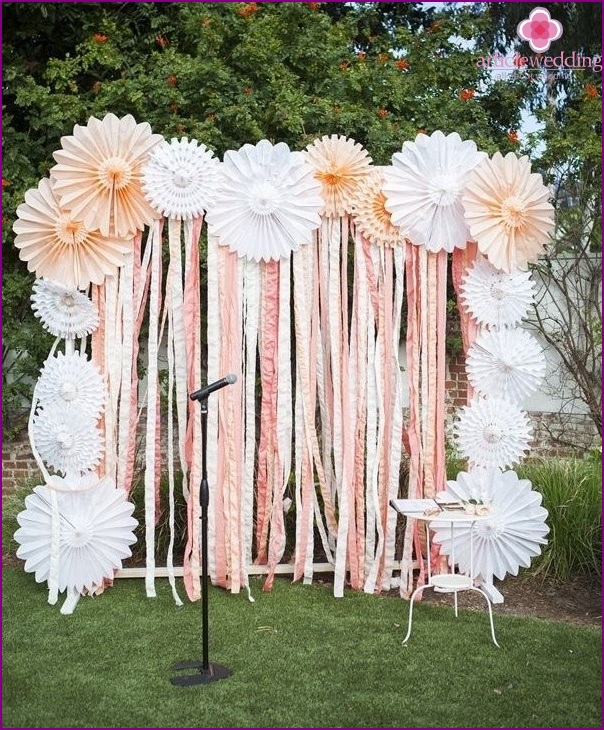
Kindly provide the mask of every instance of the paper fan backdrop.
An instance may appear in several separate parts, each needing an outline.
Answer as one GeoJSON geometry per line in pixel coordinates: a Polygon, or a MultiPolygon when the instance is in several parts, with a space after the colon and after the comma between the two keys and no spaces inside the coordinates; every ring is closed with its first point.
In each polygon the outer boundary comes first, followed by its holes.
{"type": "Polygon", "coordinates": [[[352,207],[352,213],[355,224],[369,242],[381,246],[393,248],[404,244],[406,240],[404,234],[398,226],[393,225],[390,212],[385,207],[386,198],[383,191],[384,177],[384,171],[374,167],[359,185],[352,207]]]}
{"type": "Polygon", "coordinates": [[[285,143],[272,144],[265,139],[256,145],[246,144],[237,151],[228,151],[221,166],[221,182],[216,198],[206,217],[210,231],[219,237],[219,244],[228,246],[239,255],[257,261],[269,261],[288,256],[302,245],[310,243],[313,231],[319,227],[322,202],[319,183],[315,180],[312,169],[305,161],[301,153],[292,152],[285,143]]]}
{"type": "Polygon", "coordinates": [[[497,328],[516,325],[527,315],[534,300],[535,285],[529,272],[514,271],[507,273],[496,268],[484,258],[478,258],[463,278],[460,298],[464,307],[479,324],[497,328]]]}
{"type": "Polygon", "coordinates": [[[99,462],[103,451],[103,444],[101,432],[92,419],[74,406],[62,403],[37,410],[33,422],[33,436],[35,445],[43,461],[60,473],[76,472],[86,472],[95,468],[99,462]]]}
{"type": "Polygon", "coordinates": [[[17,207],[17,219],[12,227],[16,234],[15,245],[19,250],[19,257],[27,263],[28,271],[34,271],[38,277],[45,277],[71,288],[85,288],[91,283],[102,284],[106,275],[112,274],[124,263],[124,254],[131,250],[131,244],[116,236],[103,235],[61,204],[49,180],[43,178],[36,187],[25,192],[25,202],[17,207]]]}
{"type": "Polygon", "coordinates": [[[67,354],[59,353],[45,362],[37,385],[37,393],[40,405],[44,408],[52,408],[57,405],[71,406],[92,420],[96,420],[103,412],[105,396],[103,379],[97,367],[87,359],[86,355],[78,352],[67,354]]]}
{"type": "MultiPolygon", "coordinates": [[[[531,481],[519,479],[514,471],[480,470],[461,472],[455,481],[448,481],[446,489],[437,496],[453,497],[459,500],[481,499],[490,504],[490,516],[475,523],[473,538],[473,578],[480,577],[487,582],[492,582],[494,576],[502,580],[507,573],[517,575],[520,567],[529,567],[532,558],[540,554],[542,545],[547,543],[546,536],[550,530],[545,521],[548,515],[547,510],[541,506],[542,496],[531,488],[531,481]]],[[[470,523],[456,523],[451,540],[450,523],[431,522],[429,527],[435,531],[434,542],[441,545],[440,552],[450,557],[453,549],[456,563],[462,573],[470,574],[470,523]]]]}
{"type": "Polygon", "coordinates": [[[185,137],[179,140],[172,138],[171,143],[163,142],[158,145],[150,152],[148,161],[142,167],[142,185],[145,196],[151,205],[165,217],[188,220],[202,215],[208,210],[215,195],[219,178],[219,161],[205,145],[185,137]]]}
{"type": "Polygon", "coordinates": [[[436,252],[443,250],[450,252],[456,247],[463,249],[471,237],[465,220],[461,198],[470,172],[487,155],[478,151],[475,143],[470,140],[462,141],[457,132],[446,136],[440,131],[436,131],[431,135],[419,134],[414,142],[404,141],[402,151],[393,155],[391,167],[386,168],[384,190],[387,208],[392,214],[392,222],[407,232],[412,243],[426,246],[428,251],[436,252]]]}
{"type": "Polygon", "coordinates": [[[359,186],[370,172],[372,160],[365,149],[353,139],[334,134],[330,137],[326,135],[307,146],[305,155],[307,160],[314,170],[316,179],[320,182],[322,195],[324,203],[323,212],[326,217],[338,217],[351,212],[353,202],[358,199],[359,186]]]}
{"type": "Polygon", "coordinates": [[[486,331],[480,334],[468,352],[466,367],[468,377],[473,387],[482,395],[501,397],[518,403],[536,391],[545,374],[546,368],[546,360],[542,349],[536,339],[524,329],[509,329],[486,331]]]}
{"type": "MultiPolygon", "coordinates": [[[[105,477],[93,487],[84,491],[62,491],[56,493],[59,511],[60,533],[58,572],[58,587],[60,592],[69,589],[92,592],[101,585],[105,579],[112,579],[115,570],[122,568],[122,560],[131,555],[130,545],[137,542],[133,532],[138,523],[132,516],[134,505],[126,500],[125,491],[116,488],[114,482],[109,477],[105,477]]],[[[26,572],[35,573],[36,582],[48,581],[51,560],[52,526],[52,501],[51,488],[40,484],[25,499],[26,509],[19,514],[17,519],[20,526],[14,536],[19,545],[16,556],[24,560],[26,572]]]]}
{"type": "Polygon", "coordinates": [[[540,174],[531,173],[531,164],[526,156],[519,158],[511,152],[504,157],[498,152],[490,159],[485,159],[472,173],[463,197],[465,216],[473,238],[477,241],[478,248],[494,266],[507,272],[517,269],[526,270],[529,263],[537,261],[539,255],[543,253],[554,229],[554,208],[549,202],[550,192],[544,184],[540,174]]]}
{"type": "Polygon", "coordinates": [[[529,448],[529,443],[532,434],[527,414],[513,403],[499,398],[485,398],[477,397],[467,406],[463,406],[454,425],[454,430],[459,451],[465,457],[475,466],[504,468],[519,461],[529,448]]]}
{"type": "Polygon", "coordinates": [[[146,160],[151,149],[164,139],[160,134],[152,134],[149,123],[138,124],[130,114],[121,119],[110,112],[101,120],[91,116],[86,126],[75,125],[73,135],[60,138],[62,149],[52,153],[57,163],[50,171],[54,190],[62,205],[91,230],[99,229],[103,235],[130,239],[158,216],[143,194],[141,186],[141,166],[146,160]]]}

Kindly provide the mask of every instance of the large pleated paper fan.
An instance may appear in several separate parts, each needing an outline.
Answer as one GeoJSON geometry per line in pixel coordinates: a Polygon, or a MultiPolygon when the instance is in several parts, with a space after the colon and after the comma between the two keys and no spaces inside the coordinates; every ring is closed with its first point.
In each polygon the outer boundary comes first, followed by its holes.
{"type": "Polygon", "coordinates": [[[536,262],[540,254],[544,252],[554,228],[554,207],[549,203],[550,192],[543,182],[541,174],[531,173],[531,165],[527,156],[519,158],[511,152],[504,157],[498,152],[490,159],[485,159],[473,172],[468,182],[463,198],[466,220],[479,249],[495,267],[507,272],[517,269],[526,270],[529,262],[536,262]]]}
{"type": "Polygon", "coordinates": [[[51,408],[57,405],[71,406],[94,421],[101,415],[104,407],[105,395],[103,379],[99,370],[84,354],[77,352],[67,354],[59,353],[45,361],[37,387],[37,392],[40,405],[44,408],[51,408]]]}
{"type": "Polygon", "coordinates": [[[43,461],[61,474],[84,472],[94,469],[100,461],[103,449],[102,435],[94,420],[70,404],[58,403],[54,405],[39,409],[33,419],[33,435],[35,444],[43,461]]]}
{"type": "Polygon", "coordinates": [[[221,180],[217,196],[206,216],[210,232],[218,236],[220,244],[227,246],[240,256],[256,261],[269,261],[287,257],[302,245],[310,243],[314,231],[319,227],[322,202],[319,183],[315,180],[312,169],[305,161],[302,153],[292,152],[285,143],[272,144],[265,139],[256,145],[246,144],[237,151],[228,151],[221,166],[221,180]]]}
{"type": "MultiPolygon", "coordinates": [[[[58,557],[58,590],[62,592],[67,589],[91,593],[103,584],[103,580],[113,578],[114,571],[122,567],[122,560],[131,555],[130,545],[136,542],[134,531],[138,523],[132,516],[134,505],[127,501],[125,491],[116,488],[112,479],[105,477],[100,482],[96,476],[97,484],[88,490],[57,491],[60,538],[58,557]]],[[[37,583],[48,580],[50,572],[52,544],[52,489],[45,485],[39,485],[25,499],[26,509],[19,514],[17,519],[20,526],[14,536],[19,545],[16,556],[24,560],[26,572],[34,573],[37,583]]]]}
{"type": "Polygon", "coordinates": [[[403,245],[406,241],[404,234],[398,226],[393,225],[390,212],[385,207],[386,198],[383,192],[384,174],[383,169],[375,168],[361,181],[352,205],[352,213],[355,224],[368,241],[379,246],[394,248],[403,245]]]}
{"type": "Polygon", "coordinates": [[[475,397],[470,404],[461,408],[454,428],[458,449],[475,466],[504,468],[518,462],[529,448],[529,442],[532,434],[527,414],[512,402],[494,397],[489,398],[475,397]]]}
{"type": "Polygon", "coordinates": [[[42,179],[36,188],[28,190],[25,195],[25,202],[17,207],[17,219],[12,227],[16,234],[15,245],[19,250],[19,257],[27,263],[28,271],[34,271],[38,277],[44,277],[72,288],[85,288],[91,283],[102,285],[106,275],[115,273],[124,261],[124,254],[131,250],[131,244],[117,236],[100,233],[59,202],[56,192],[48,179],[42,179]]]}
{"type": "Polygon", "coordinates": [[[130,114],[120,119],[110,112],[101,120],[91,116],[86,126],[75,125],[73,135],[61,138],[61,149],[52,153],[57,163],[50,171],[54,189],[63,207],[69,210],[90,229],[99,229],[104,236],[114,236],[128,239],[159,215],[147,201],[141,188],[141,166],[146,160],[151,149],[164,139],[160,134],[152,134],[149,123],[138,124],[130,114]]]}
{"type": "Polygon", "coordinates": [[[530,272],[514,271],[507,273],[496,268],[484,258],[478,258],[463,278],[460,298],[464,307],[479,324],[497,328],[517,325],[527,314],[534,300],[535,285],[531,278],[530,272]]]}
{"type": "Polygon", "coordinates": [[[305,155],[308,161],[315,171],[315,177],[321,184],[321,193],[324,201],[323,214],[328,217],[338,217],[351,212],[353,204],[358,198],[359,187],[371,170],[371,159],[362,145],[349,138],[334,134],[330,136],[325,135],[307,146],[305,155]]]}
{"type": "Polygon", "coordinates": [[[392,222],[408,234],[412,243],[425,246],[428,251],[435,252],[443,250],[450,252],[456,247],[463,249],[471,237],[464,216],[462,196],[470,172],[487,155],[478,151],[475,143],[470,140],[462,141],[457,132],[446,136],[440,131],[436,131],[431,135],[419,134],[414,142],[404,141],[402,151],[393,155],[391,167],[386,168],[384,190],[387,209],[392,213],[392,222]]]}
{"type": "MultiPolygon", "coordinates": [[[[547,543],[546,536],[550,530],[545,521],[548,515],[547,510],[541,506],[542,495],[533,490],[530,480],[520,480],[514,471],[484,470],[480,469],[467,473],[461,471],[456,480],[448,481],[446,489],[438,495],[452,497],[458,500],[481,499],[490,506],[489,517],[475,522],[473,535],[472,578],[479,577],[491,584],[494,576],[502,580],[507,573],[517,575],[520,567],[529,567],[532,558],[540,554],[542,545],[547,543]]],[[[436,521],[430,523],[431,529],[435,530],[434,541],[440,545],[440,552],[450,557],[454,552],[455,562],[462,573],[470,574],[470,523],[456,521],[452,539],[450,524],[436,521]]]]}
{"type": "Polygon", "coordinates": [[[210,206],[215,196],[219,178],[219,161],[205,145],[185,137],[179,140],[172,138],[171,143],[163,142],[158,145],[150,152],[148,161],[143,165],[142,171],[143,179],[142,186],[147,199],[154,208],[165,217],[187,220],[203,215],[210,206]]]}
{"type": "Polygon", "coordinates": [[[468,352],[466,367],[469,380],[473,387],[483,395],[501,397],[518,403],[536,391],[545,374],[546,368],[546,360],[542,349],[536,339],[524,329],[509,329],[486,331],[480,334],[468,352]]]}

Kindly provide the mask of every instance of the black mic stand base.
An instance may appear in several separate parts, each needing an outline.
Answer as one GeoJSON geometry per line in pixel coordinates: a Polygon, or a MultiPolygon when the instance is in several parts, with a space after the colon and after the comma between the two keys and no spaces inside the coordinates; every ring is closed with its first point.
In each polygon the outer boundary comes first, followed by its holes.
{"type": "Polygon", "coordinates": [[[203,684],[208,684],[231,676],[232,671],[225,666],[215,663],[209,663],[208,667],[204,669],[202,661],[191,661],[189,662],[180,662],[172,665],[172,670],[196,669],[200,669],[196,674],[178,676],[171,678],[170,682],[174,685],[181,686],[189,686],[203,684]]]}

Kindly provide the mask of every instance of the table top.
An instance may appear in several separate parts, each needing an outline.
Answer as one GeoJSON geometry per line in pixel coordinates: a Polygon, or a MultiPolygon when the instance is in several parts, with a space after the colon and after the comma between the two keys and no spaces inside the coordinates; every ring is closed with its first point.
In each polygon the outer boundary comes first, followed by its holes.
{"type": "Polygon", "coordinates": [[[418,503],[424,500],[408,500],[400,499],[390,501],[390,505],[399,513],[407,517],[432,522],[471,522],[489,519],[492,515],[491,514],[483,515],[457,510],[447,510],[444,505],[439,511],[433,514],[426,514],[419,506],[419,504],[412,509],[407,508],[407,503],[413,502],[418,503]]]}

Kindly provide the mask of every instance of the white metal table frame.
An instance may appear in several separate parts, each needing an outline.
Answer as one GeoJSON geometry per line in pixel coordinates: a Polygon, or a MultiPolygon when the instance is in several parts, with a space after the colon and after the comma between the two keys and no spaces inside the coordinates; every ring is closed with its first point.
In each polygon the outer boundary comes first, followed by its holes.
{"type": "Polygon", "coordinates": [[[475,585],[473,576],[474,540],[474,527],[476,522],[487,519],[490,515],[482,516],[444,510],[436,515],[426,515],[421,513],[404,511],[400,513],[411,519],[421,520],[429,523],[434,522],[449,522],[451,531],[451,548],[450,563],[452,567],[450,573],[438,573],[433,575],[431,568],[430,524],[427,525],[427,569],[428,579],[425,584],[417,587],[413,592],[410,599],[409,617],[407,633],[402,643],[405,644],[411,636],[414,599],[419,593],[427,588],[432,588],[437,592],[446,593],[453,592],[455,616],[458,617],[458,606],[457,593],[461,590],[469,590],[479,593],[485,598],[488,607],[491,635],[493,643],[500,648],[495,635],[491,601],[488,596],[482,589],[475,585]],[[470,523],[470,566],[469,575],[455,573],[454,524],[460,522],[466,524],[470,523]]]}

